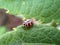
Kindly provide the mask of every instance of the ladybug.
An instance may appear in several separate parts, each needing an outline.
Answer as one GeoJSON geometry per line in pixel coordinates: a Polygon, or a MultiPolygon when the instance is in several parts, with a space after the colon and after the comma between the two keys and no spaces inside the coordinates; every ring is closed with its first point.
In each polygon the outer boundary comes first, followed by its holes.
{"type": "Polygon", "coordinates": [[[24,28],[31,28],[32,27],[34,23],[33,19],[26,19],[28,20],[24,21],[23,26],[24,24],[24,28]]]}

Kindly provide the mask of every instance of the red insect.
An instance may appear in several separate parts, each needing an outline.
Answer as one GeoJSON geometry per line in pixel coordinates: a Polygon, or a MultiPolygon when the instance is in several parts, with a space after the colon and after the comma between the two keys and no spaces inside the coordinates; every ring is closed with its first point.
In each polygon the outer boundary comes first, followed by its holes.
{"type": "Polygon", "coordinates": [[[34,23],[33,19],[27,19],[27,20],[23,22],[25,23],[23,23],[25,28],[29,28],[33,26],[33,21],[34,23]]]}

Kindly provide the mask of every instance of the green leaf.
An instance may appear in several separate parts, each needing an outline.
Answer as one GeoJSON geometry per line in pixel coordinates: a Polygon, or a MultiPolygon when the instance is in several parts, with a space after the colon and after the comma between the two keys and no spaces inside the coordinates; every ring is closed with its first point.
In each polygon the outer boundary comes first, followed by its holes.
{"type": "MultiPolygon", "coordinates": [[[[27,18],[35,18],[36,20],[40,20],[45,23],[50,22],[53,20],[54,20],[59,23],[60,23],[60,7],[59,3],[60,5],[60,0],[0,0],[0,8],[5,8],[9,10],[10,12],[8,13],[19,15],[17,14],[25,16],[27,18]]],[[[29,29],[24,30],[22,27],[18,27],[17,26],[16,31],[13,31],[5,33],[3,34],[2,32],[3,35],[0,36],[0,45],[20,45],[22,43],[41,43],[43,44],[41,45],[45,45],[42,43],[47,43],[52,44],[50,45],[55,44],[59,45],[60,43],[60,31],[58,30],[54,27],[48,26],[43,26],[45,25],[41,26],[35,26],[32,28],[28,30],[29,29]]],[[[1,31],[4,30],[2,27],[2,30],[0,31],[3,32],[5,31],[1,31]]]]}
{"type": "Polygon", "coordinates": [[[56,44],[52,44],[42,43],[23,43],[20,45],[54,45],[56,44]]]}
{"type": "Polygon", "coordinates": [[[59,44],[60,42],[60,31],[58,30],[54,27],[41,25],[42,26],[35,26],[34,24],[33,28],[29,29],[30,30],[26,29],[26,30],[21,27],[23,26],[20,26],[16,28],[18,30],[14,31],[8,32],[0,37],[0,45],[18,45],[22,43],[46,43],[55,44],[59,44]]]}
{"type": "Polygon", "coordinates": [[[6,33],[7,31],[5,27],[0,26],[0,36],[6,33]]]}

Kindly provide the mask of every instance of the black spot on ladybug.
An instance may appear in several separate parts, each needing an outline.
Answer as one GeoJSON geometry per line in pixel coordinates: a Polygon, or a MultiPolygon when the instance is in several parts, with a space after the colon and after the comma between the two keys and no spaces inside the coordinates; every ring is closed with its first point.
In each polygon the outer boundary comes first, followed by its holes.
{"type": "Polygon", "coordinates": [[[30,23],[28,23],[29,28],[30,27],[30,23]]]}

